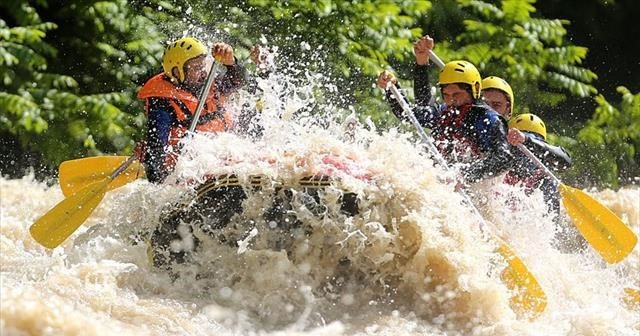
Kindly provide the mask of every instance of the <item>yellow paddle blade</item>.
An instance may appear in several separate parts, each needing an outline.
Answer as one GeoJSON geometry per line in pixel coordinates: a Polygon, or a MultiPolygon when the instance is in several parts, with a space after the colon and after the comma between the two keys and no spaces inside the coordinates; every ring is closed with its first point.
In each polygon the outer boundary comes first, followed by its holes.
{"type": "Polygon", "coordinates": [[[625,293],[625,296],[623,296],[623,301],[628,309],[640,311],[640,290],[631,288],[626,288],[624,289],[625,293]]]}
{"type": "Polygon", "coordinates": [[[624,259],[634,248],[637,242],[637,238],[630,228],[626,225],[610,210],[581,190],[561,184],[560,187],[563,203],[569,216],[573,220],[574,224],[584,237],[603,258],[607,263],[616,263],[624,259]]]}
{"type": "MultiPolygon", "coordinates": [[[[59,167],[59,183],[64,195],[69,196],[77,192],[90,184],[109,176],[109,175],[129,158],[126,156],[100,156],[96,157],[91,157],[72,160],[62,162],[59,167]]],[[[108,186],[107,191],[117,188],[131,182],[144,175],[144,169],[139,161],[134,161],[126,170],[115,178],[108,186]]]]}
{"type": "Polygon", "coordinates": [[[58,246],[72,234],[90,215],[101,201],[106,193],[110,179],[107,177],[88,186],[67,198],[64,199],[35,222],[30,228],[30,233],[35,240],[42,245],[48,248],[54,248],[58,246]]]}
{"type": "Polygon", "coordinates": [[[503,241],[496,237],[499,243],[497,250],[507,262],[507,265],[501,274],[501,278],[508,288],[515,293],[510,300],[510,305],[518,315],[533,319],[542,313],[545,309],[547,305],[547,298],[545,293],[534,276],[530,272],[524,264],[521,259],[517,257],[511,248],[503,241]]]}

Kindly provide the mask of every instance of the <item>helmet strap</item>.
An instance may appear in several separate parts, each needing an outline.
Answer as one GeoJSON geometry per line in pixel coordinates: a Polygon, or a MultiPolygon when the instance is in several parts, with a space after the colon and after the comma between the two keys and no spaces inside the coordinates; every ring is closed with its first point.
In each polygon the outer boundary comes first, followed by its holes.
{"type": "Polygon", "coordinates": [[[172,81],[174,81],[177,85],[180,81],[180,69],[179,71],[178,67],[175,66],[171,69],[172,77],[172,81]]]}
{"type": "Polygon", "coordinates": [[[481,86],[479,82],[477,82],[472,85],[474,85],[476,94],[474,95],[472,89],[471,95],[474,99],[478,99],[480,95],[479,93],[480,93],[481,86]]]}

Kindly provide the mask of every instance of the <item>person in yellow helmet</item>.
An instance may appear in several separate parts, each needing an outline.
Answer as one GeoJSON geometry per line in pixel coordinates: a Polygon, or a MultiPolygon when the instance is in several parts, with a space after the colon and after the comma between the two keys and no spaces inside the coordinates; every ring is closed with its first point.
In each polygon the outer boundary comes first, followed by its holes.
{"type": "MultiPolygon", "coordinates": [[[[514,146],[522,144],[544,163],[548,167],[553,170],[564,170],[571,166],[572,162],[570,155],[561,147],[549,144],[546,139],[547,137],[546,125],[537,115],[527,113],[516,116],[509,120],[509,129],[508,139],[509,143],[514,146]]],[[[505,177],[505,182],[512,184],[522,183],[525,187],[526,192],[530,193],[533,189],[538,188],[542,190],[549,209],[556,216],[558,215],[560,206],[559,202],[558,187],[553,179],[549,177],[541,170],[527,157],[517,149],[513,149],[519,153],[515,157],[515,161],[514,168],[505,177]]]]}
{"type": "Polygon", "coordinates": [[[482,88],[481,93],[483,100],[497,112],[507,121],[510,119],[514,109],[514,96],[513,91],[508,82],[501,78],[496,76],[490,76],[482,79],[482,88]]]}
{"type": "Polygon", "coordinates": [[[215,78],[210,90],[206,96],[206,103],[197,123],[196,131],[207,132],[222,132],[230,128],[233,122],[230,116],[224,109],[225,99],[246,83],[244,67],[235,60],[232,47],[225,43],[215,43],[210,51],[202,42],[193,37],[184,37],[171,42],[165,49],[162,60],[163,71],[149,79],[141,88],[137,97],[145,101],[145,113],[148,119],[143,161],[149,181],[156,183],[162,182],[172,169],[179,151],[179,141],[189,128],[199,101],[201,91],[211,70],[214,59],[226,66],[226,73],[215,78]]]}
{"type": "Polygon", "coordinates": [[[522,144],[551,169],[559,171],[564,170],[571,166],[572,162],[570,155],[564,148],[549,144],[546,140],[547,133],[545,123],[536,115],[527,113],[511,118],[514,110],[514,92],[507,81],[497,76],[490,76],[482,80],[482,99],[504,118],[509,127],[507,138],[510,145],[514,146],[511,150],[514,157],[512,167],[505,175],[504,182],[513,185],[519,184],[523,185],[526,193],[530,194],[535,189],[541,189],[549,213],[557,226],[558,234],[557,241],[578,241],[582,243],[579,238],[565,239],[565,234],[568,228],[560,223],[560,199],[557,185],[554,180],[545,175],[530,159],[515,146],[522,144]]]}
{"type": "MultiPolygon", "coordinates": [[[[462,165],[460,171],[463,184],[473,183],[485,178],[498,175],[509,168],[512,157],[506,138],[507,130],[506,124],[496,112],[480,100],[481,84],[481,77],[475,66],[469,62],[460,60],[448,62],[440,72],[438,83],[444,104],[439,106],[432,104],[429,77],[429,52],[433,49],[434,41],[427,34],[414,44],[414,50],[416,63],[414,72],[416,104],[413,111],[420,124],[430,129],[435,140],[437,148],[449,163],[458,163],[462,165]]],[[[387,85],[398,85],[396,80],[389,72],[385,71],[379,75],[377,85],[386,91],[386,96],[392,111],[398,118],[405,119],[402,107],[391,94],[387,85]]]]}
{"type": "MultiPolygon", "coordinates": [[[[586,248],[586,242],[573,226],[562,220],[560,213],[560,196],[557,182],[538,167],[523,153],[518,149],[514,147],[514,161],[513,168],[505,175],[504,182],[513,185],[520,185],[524,187],[525,193],[530,194],[536,189],[541,190],[550,216],[556,225],[555,245],[564,252],[575,252],[586,248]]],[[[548,167],[552,170],[560,171],[569,168],[572,164],[572,160],[568,152],[561,147],[552,145],[547,142],[547,132],[545,123],[537,115],[526,113],[515,116],[509,120],[509,127],[508,142],[514,146],[521,144],[528,149],[548,167]]]]}

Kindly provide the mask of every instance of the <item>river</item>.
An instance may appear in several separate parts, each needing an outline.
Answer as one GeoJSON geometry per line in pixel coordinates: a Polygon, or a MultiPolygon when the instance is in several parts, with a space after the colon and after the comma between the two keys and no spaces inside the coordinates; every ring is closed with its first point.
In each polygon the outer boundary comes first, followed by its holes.
{"type": "MultiPolygon", "coordinates": [[[[184,149],[184,155],[165,185],[155,185],[141,179],[109,192],[90,218],[63,245],[51,250],[40,246],[29,234],[30,225],[64,198],[57,183],[37,182],[30,174],[20,179],[0,179],[0,287],[0,334],[5,335],[536,335],[639,335],[640,313],[624,304],[624,287],[640,287],[640,253],[638,247],[619,264],[607,264],[590,248],[577,252],[561,251],[554,243],[554,228],[538,193],[526,198],[518,189],[490,182],[470,190],[491,230],[509,244],[542,286],[549,301],[544,313],[532,320],[517,314],[509,304],[510,292],[499,276],[504,263],[494,251],[495,242],[481,238],[480,220],[442,177],[448,174],[435,166],[410,136],[396,129],[380,131],[365,122],[345,137],[342,124],[300,123],[305,118],[290,118],[287,113],[301,104],[292,102],[280,106],[278,122],[271,123],[260,140],[254,141],[228,133],[214,138],[196,134],[184,149]],[[198,262],[179,265],[171,273],[151,266],[146,241],[167,207],[193,192],[183,181],[200,181],[202,174],[236,173],[248,189],[248,176],[263,175],[270,181],[291,181],[330,168],[338,178],[320,194],[329,207],[322,217],[297,204],[291,209],[303,226],[284,231],[282,224],[259,219],[270,199],[258,192],[244,203],[245,215],[226,233],[235,244],[224,244],[213,238],[203,243],[193,257],[198,262]],[[344,189],[359,195],[359,213],[347,217],[336,204],[344,189]],[[347,169],[334,169],[336,165],[323,159],[328,153],[347,163],[347,169]],[[506,194],[519,200],[517,206],[505,201],[506,194]]],[[[589,191],[592,196],[617,214],[637,235],[640,230],[640,191],[636,186],[618,190],[589,191]]]]}

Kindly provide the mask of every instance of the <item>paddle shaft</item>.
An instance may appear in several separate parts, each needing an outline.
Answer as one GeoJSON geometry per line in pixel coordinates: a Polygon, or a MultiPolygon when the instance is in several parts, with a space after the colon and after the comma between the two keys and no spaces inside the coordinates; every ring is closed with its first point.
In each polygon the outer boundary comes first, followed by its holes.
{"type": "Polygon", "coordinates": [[[437,67],[441,69],[444,68],[445,65],[443,61],[431,50],[429,50],[429,58],[435,63],[437,67]]]}
{"type": "Polygon", "coordinates": [[[527,148],[522,144],[518,144],[517,146],[519,150],[523,152],[536,166],[544,171],[549,177],[553,178],[556,183],[561,184],[561,182],[543,163],[527,148]]]}
{"type": "Polygon", "coordinates": [[[109,179],[111,181],[113,180],[127,169],[133,162],[139,158],[135,155],[132,155],[124,162],[110,174],[109,179]]]}
{"type": "Polygon", "coordinates": [[[211,87],[213,80],[215,76],[215,72],[214,69],[216,64],[215,59],[211,67],[204,86],[200,94],[200,98],[197,105],[196,110],[193,116],[193,119],[189,128],[189,132],[193,132],[196,128],[199,117],[206,102],[206,98],[211,87]]]}

